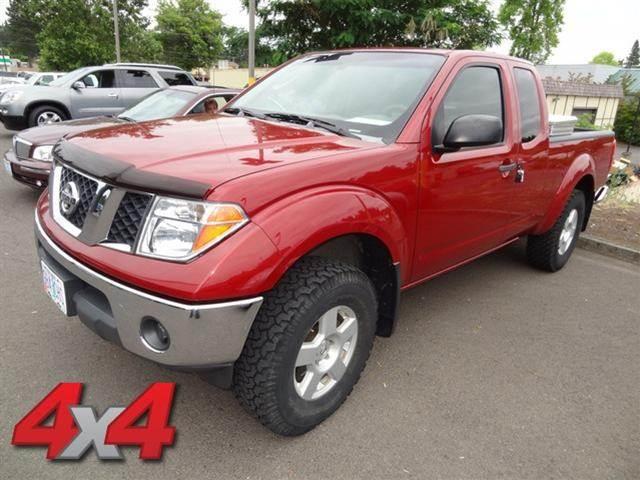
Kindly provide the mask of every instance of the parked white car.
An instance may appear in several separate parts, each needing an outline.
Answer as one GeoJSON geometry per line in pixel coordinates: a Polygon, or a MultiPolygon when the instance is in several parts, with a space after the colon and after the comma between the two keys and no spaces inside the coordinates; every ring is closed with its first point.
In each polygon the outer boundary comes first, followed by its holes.
{"type": "Polygon", "coordinates": [[[27,85],[46,86],[56,79],[64,75],[64,73],[56,72],[34,72],[25,82],[25,79],[20,77],[0,77],[0,95],[11,88],[16,86],[27,85]]]}

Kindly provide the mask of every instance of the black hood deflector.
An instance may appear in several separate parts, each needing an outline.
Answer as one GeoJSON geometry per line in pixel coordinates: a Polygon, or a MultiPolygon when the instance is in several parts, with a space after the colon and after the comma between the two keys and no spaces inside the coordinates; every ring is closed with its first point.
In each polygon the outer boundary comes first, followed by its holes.
{"type": "Polygon", "coordinates": [[[211,186],[208,184],[136,169],[134,165],[91,152],[63,139],[55,145],[53,152],[55,160],[112,185],[145,192],[182,197],[204,199],[211,186]]]}

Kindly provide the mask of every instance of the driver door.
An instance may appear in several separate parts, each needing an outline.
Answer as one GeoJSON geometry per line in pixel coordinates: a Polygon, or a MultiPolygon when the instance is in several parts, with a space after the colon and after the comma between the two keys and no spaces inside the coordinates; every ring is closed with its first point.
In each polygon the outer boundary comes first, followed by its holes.
{"type": "Polygon", "coordinates": [[[107,115],[115,115],[121,112],[124,108],[121,98],[121,92],[117,85],[115,71],[111,69],[101,69],[90,72],[78,81],[84,84],[84,88],[71,88],[71,93],[70,97],[72,114],[73,118],[78,118],[107,115]]]}
{"type": "Polygon", "coordinates": [[[428,278],[498,247],[513,238],[520,230],[521,212],[513,208],[513,189],[515,172],[502,173],[500,167],[517,161],[518,145],[514,138],[514,115],[511,82],[508,65],[500,61],[487,63],[486,59],[465,59],[455,66],[435,98],[427,118],[431,124],[426,129],[426,138],[422,146],[421,178],[416,246],[412,279],[418,281],[428,278]],[[441,145],[452,122],[459,117],[473,114],[490,115],[502,120],[503,133],[501,142],[481,147],[469,147],[450,152],[436,152],[431,145],[441,145]]]}

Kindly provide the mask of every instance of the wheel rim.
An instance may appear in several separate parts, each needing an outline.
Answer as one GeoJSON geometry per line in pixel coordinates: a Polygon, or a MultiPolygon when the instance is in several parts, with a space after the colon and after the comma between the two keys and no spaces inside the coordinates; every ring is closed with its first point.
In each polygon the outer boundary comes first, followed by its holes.
{"type": "Polygon", "coordinates": [[[315,400],[327,394],[342,379],[353,356],[357,342],[358,324],[355,312],[349,307],[341,305],[330,309],[321,316],[311,328],[302,344],[297,356],[293,376],[295,389],[299,396],[306,400],[315,400]]]}
{"type": "Polygon", "coordinates": [[[564,255],[566,253],[573,241],[577,231],[578,221],[578,212],[576,209],[572,209],[566,219],[562,230],[560,234],[558,252],[560,255],[564,255]]]}
{"type": "Polygon", "coordinates": [[[47,125],[45,124],[53,123],[62,122],[61,116],[56,113],[52,111],[45,111],[40,114],[37,118],[37,122],[38,126],[47,125]]]}

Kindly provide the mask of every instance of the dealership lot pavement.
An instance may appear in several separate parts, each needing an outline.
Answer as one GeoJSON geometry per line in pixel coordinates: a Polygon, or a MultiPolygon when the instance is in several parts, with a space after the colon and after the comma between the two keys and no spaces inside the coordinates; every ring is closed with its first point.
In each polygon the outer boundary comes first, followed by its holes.
{"type": "MultiPolygon", "coordinates": [[[[521,245],[506,249],[404,294],[398,331],[391,339],[378,339],[363,377],[349,399],[333,417],[303,438],[280,438],[273,435],[244,413],[229,392],[217,390],[192,375],[165,370],[103,341],[74,319],[65,319],[42,293],[33,240],[33,208],[38,194],[13,182],[3,171],[0,180],[0,478],[194,478],[450,478],[463,479],[523,478],[640,479],[640,268],[579,250],[564,271],[551,276],[531,269],[525,264],[521,245]],[[162,464],[137,460],[137,449],[125,448],[125,462],[99,462],[91,451],[81,463],[46,462],[44,448],[14,448],[9,444],[13,425],[61,380],[85,382],[84,403],[102,411],[110,406],[128,404],[152,381],[175,381],[179,385],[172,420],[178,431],[175,446],[166,450],[162,464]]],[[[0,127],[0,152],[9,148],[11,135],[0,127]]]]}

